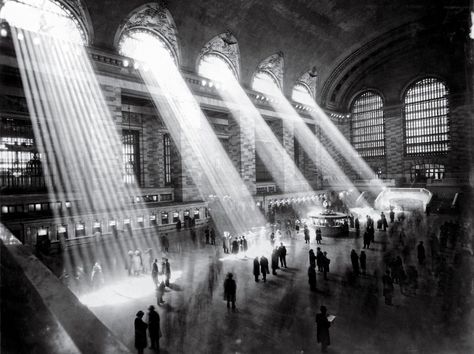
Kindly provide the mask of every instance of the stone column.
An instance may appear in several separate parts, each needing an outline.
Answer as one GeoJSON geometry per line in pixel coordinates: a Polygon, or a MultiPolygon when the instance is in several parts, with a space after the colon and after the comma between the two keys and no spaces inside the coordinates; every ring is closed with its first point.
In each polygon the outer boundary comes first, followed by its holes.
{"type": "Polygon", "coordinates": [[[242,114],[236,114],[229,118],[229,156],[230,158],[251,195],[256,195],[256,177],[255,144],[255,123],[253,119],[242,114]]]}

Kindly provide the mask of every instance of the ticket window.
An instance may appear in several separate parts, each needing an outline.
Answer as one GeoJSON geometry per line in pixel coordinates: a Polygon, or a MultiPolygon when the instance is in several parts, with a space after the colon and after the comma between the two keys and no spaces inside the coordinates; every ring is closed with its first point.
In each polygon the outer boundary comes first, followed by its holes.
{"type": "Polygon", "coordinates": [[[151,214],[150,217],[150,226],[155,226],[157,225],[156,214],[151,214]]]}
{"type": "Polygon", "coordinates": [[[124,219],[124,231],[126,231],[131,232],[132,228],[131,227],[131,223],[129,218],[125,218],[127,219],[124,219]]]}
{"type": "Polygon", "coordinates": [[[197,219],[195,220],[200,219],[200,213],[199,209],[195,209],[194,212],[194,218],[197,219]]]}
{"type": "Polygon", "coordinates": [[[37,232],[36,248],[43,253],[48,254],[49,254],[50,249],[50,245],[49,232],[48,228],[42,227],[40,227],[37,232]]]}
{"type": "Polygon", "coordinates": [[[117,231],[117,224],[116,220],[113,219],[109,221],[109,229],[111,233],[115,236],[117,236],[118,232],[117,231]]]}
{"type": "Polygon", "coordinates": [[[67,226],[65,225],[59,225],[57,228],[57,234],[58,240],[67,240],[68,238],[67,226]]]}
{"type": "Polygon", "coordinates": [[[137,219],[137,224],[139,228],[143,228],[144,226],[144,220],[143,216],[138,216],[137,219]]]}
{"type": "Polygon", "coordinates": [[[183,214],[184,216],[184,220],[185,222],[190,220],[190,212],[189,210],[185,210],[183,214]]]}
{"type": "Polygon", "coordinates": [[[164,225],[168,224],[169,222],[169,216],[167,212],[162,212],[161,215],[161,224],[164,225]]]}
{"type": "Polygon", "coordinates": [[[95,221],[93,224],[93,234],[100,233],[98,234],[102,234],[102,226],[100,221],[95,221]]]}
{"type": "Polygon", "coordinates": [[[86,236],[85,230],[85,226],[84,223],[80,222],[75,224],[75,236],[78,237],[82,237],[86,236]]]}
{"type": "Polygon", "coordinates": [[[175,223],[179,221],[179,213],[177,212],[173,212],[173,223],[175,223]]]}

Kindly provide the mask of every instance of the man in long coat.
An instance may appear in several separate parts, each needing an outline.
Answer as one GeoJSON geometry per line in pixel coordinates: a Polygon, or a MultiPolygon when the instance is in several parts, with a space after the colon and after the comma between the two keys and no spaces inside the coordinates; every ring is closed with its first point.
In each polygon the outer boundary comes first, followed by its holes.
{"type": "Polygon", "coordinates": [[[255,278],[255,282],[259,282],[260,268],[260,264],[258,258],[259,257],[255,257],[254,261],[253,262],[253,273],[255,278]]]}
{"type": "Polygon", "coordinates": [[[235,312],[236,306],[235,304],[236,300],[236,283],[234,279],[233,280],[233,275],[232,273],[228,273],[227,277],[224,282],[224,298],[227,302],[227,308],[231,307],[230,306],[230,303],[232,303],[232,310],[234,310],[235,312]]]}
{"type": "Polygon", "coordinates": [[[138,354],[143,354],[144,350],[147,346],[147,338],[146,331],[148,326],[142,319],[144,315],[144,311],[138,311],[134,322],[135,334],[135,347],[138,351],[138,354]]]}
{"type": "Polygon", "coordinates": [[[159,314],[155,310],[154,306],[150,305],[148,309],[148,328],[150,340],[150,349],[155,349],[159,352],[159,339],[162,335],[160,327],[160,318],[159,314]]]}
{"type": "Polygon", "coordinates": [[[316,315],[317,333],[317,342],[321,344],[321,348],[323,353],[327,352],[327,348],[330,344],[330,338],[329,331],[330,323],[327,317],[327,310],[325,306],[320,306],[320,313],[316,315]]]}
{"type": "Polygon", "coordinates": [[[266,283],[266,275],[270,273],[269,270],[269,264],[268,259],[264,256],[263,255],[260,259],[260,263],[261,271],[264,283],[265,281],[266,283]]]}

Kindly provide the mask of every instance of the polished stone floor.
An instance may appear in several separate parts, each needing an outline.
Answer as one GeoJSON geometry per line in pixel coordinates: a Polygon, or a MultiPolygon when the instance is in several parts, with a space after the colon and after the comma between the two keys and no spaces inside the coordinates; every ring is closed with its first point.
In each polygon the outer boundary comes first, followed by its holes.
{"type": "MultiPolygon", "coordinates": [[[[384,304],[380,277],[384,270],[383,261],[384,254],[397,254],[397,237],[389,238],[389,232],[377,231],[374,244],[367,252],[367,274],[354,279],[350,277],[350,252],[353,248],[359,253],[362,246],[362,238],[329,239],[324,237],[321,247],[332,261],[328,282],[323,280],[322,274],[318,274],[316,293],[310,291],[307,280],[308,250],[317,247],[312,233],[310,245],[305,244],[302,233],[284,241],[288,250],[287,269],[279,270],[277,276],[269,275],[266,283],[253,281],[251,258],[224,256],[220,241],[217,246],[205,245],[200,235],[198,244],[192,243],[188,230],[169,234],[171,245],[169,254],[155,253],[160,260],[164,255],[169,258],[172,270],[172,284],[164,296],[165,304],[158,308],[163,335],[161,341],[162,353],[318,353],[320,349],[316,342],[315,316],[321,304],[337,317],[330,330],[331,342],[329,353],[474,353],[473,318],[470,312],[455,318],[447,318],[442,310],[444,299],[436,294],[436,283],[430,268],[429,250],[427,266],[416,265],[414,250],[408,257],[406,264],[415,264],[421,277],[416,294],[402,295],[397,285],[392,307],[384,304]],[[233,272],[237,282],[237,312],[228,311],[223,300],[223,281],[227,272],[233,272]],[[378,293],[375,298],[368,295],[368,284],[377,284],[378,293]]],[[[78,297],[134,352],[133,321],[138,310],[145,311],[151,303],[157,307],[153,284],[149,273],[131,278],[123,267],[116,265],[115,274],[104,271],[106,283],[100,290],[78,292],[78,297]]],[[[134,246],[158,248],[155,234],[136,241],[134,246]]],[[[413,245],[426,234],[421,228],[412,240],[413,245]]],[[[439,222],[435,216],[427,222],[432,226],[439,222]]],[[[131,245],[115,248],[125,252],[131,245]]],[[[266,255],[270,259],[270,243],[266,255]]],[[[145,353],[153,353],[148,348],[145,353]]]]}

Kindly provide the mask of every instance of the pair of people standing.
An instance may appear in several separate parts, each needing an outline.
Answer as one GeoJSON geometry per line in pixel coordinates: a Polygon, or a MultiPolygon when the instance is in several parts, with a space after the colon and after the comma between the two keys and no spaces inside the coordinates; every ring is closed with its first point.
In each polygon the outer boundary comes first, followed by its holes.
{"type": "Polygon", "coordinates": [[[160,327],[160,318],[159,314],[155,310],[154,306],[150,305],[148,309],[148,318],[147,322],[143,322],[144,313],[142,310],[138,311],[134,322],[135,334],[135,347],[139,354],[143,354],[144,350],[147,346],[147,328],[149,333],[150,341],[150,349],[154,349],[159,351],[159,340],[162,334],[160,327]]]}
{"type": "Polygon", "coordinates": [[[261,273],[264,282],[266,282],[266,275],[270,273],[269,270],[269,264],[268,259],[264,256],[262,256],[259,261],[258,257],[255,257],[253,264],[253,273],[255,278],[255,282],[259,282],[259,277],[261,273]]]}

